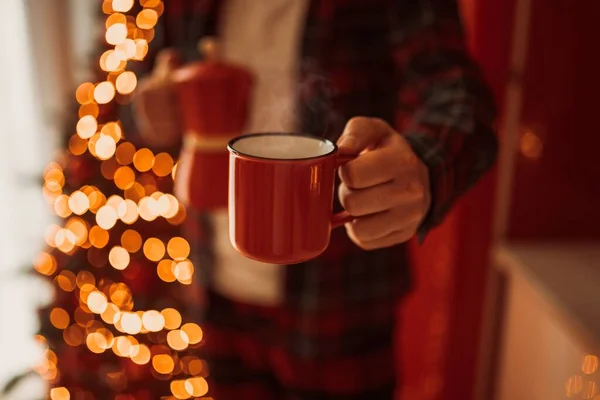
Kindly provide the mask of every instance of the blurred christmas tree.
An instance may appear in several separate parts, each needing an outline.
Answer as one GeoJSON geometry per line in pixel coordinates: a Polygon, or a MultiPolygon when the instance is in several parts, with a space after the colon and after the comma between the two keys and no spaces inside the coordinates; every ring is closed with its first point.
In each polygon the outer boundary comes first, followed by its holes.
{"type": "Polygon", "coordinates": [[[171,193],[179,146],[159,152],[145,147],[127,134],[125,120],[138,77],[150,69],[155,54],[149,44],[159,33],[159,20],[164,11],[164,4],[157,0],[104,0],[101,4],[104,30],[100,50],[96,56],[96,81],[83,83],[76,89],[77,117],[70,125],[71,133],[65,136],[64,152],[44,170],[43,194],[61,222],[48,228],[45,237],[48,248],[35,259],[34,269],[46,278],[54,289],[54,302],[40,312],[41,327],[36,339],[47,348],[45,362],[34,369],[50,383],[49,397],[53,400],[89,400],[94,399],[139,400],[199,398],[207,393],[206,364],[195,355],[202,344],[202,330],[196,323],[198,314],[193,265],[189,258],[190,246],[181,234],[181,227],[186,217],[186,210],[171,193]]]}

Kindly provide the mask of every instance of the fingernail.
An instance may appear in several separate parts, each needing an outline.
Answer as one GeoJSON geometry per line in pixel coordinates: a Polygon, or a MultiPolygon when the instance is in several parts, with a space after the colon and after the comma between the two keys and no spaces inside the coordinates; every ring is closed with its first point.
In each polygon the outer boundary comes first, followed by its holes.
{"type": "Polygon", "coordinates": [[[349,149],[354,149],[357,145],[358,143],[355,137],[349,134],[348,134],[341,137],[338,142],[338,147],[341,147],[349,149]]]}

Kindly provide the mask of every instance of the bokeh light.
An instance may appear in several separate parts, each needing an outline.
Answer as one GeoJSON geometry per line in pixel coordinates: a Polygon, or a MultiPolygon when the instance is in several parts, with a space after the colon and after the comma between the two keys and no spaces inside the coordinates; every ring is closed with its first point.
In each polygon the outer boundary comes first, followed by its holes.
{"type": "Polygon", "coordinates": [[[107,135],[101,134],[95,146],[95,151],[98,158],[102,160],[106,160],[110,158],[115,154],[116,148],[116,144],[115,140],[111,137],[107,135]]]}
{"type": "Polygon", "coordinates": [[[102,193],[98,190],[92,190],[88,196],[88,197],[90,201],[90,211],[96,214],[100,207],[102,207],[106,202],[106,198],[103,193],[102,193]]]}
{"type": "Polygon", "coordinates": [[[109,324],[114,325],[118,320],[120,316],[119,313],[119,309],[116,305],[112,303],[108,303],[106,308],[104,312],[101,313],[101,317],[103,321],[109,324]]]}
{"type": "Polygon", "coordinates": [[[174,161],[172,157],[167,153],[160,153],[155,156],[154,160],[154,164],[152,167],[153,172],[158,176],[163,177],[169,175],[173,169],[174,165],[174,161]]]}
{"type": "Polygon", "coordinates": [[[202,377],[193,377],[185,380],[185,389],[187,393],[194,397],[198,397],[203,396],[208,393],[208,384],[206,380],[202,377]]]}
{"type": "Polygon", "coordinates": [[[79,104],[83,105],[91,103],[94,99],[93,96],[95,85],[90,82],[86,82],[79,85],[76,91],[76,99],[79,104]]]}
{"type": "Polygon", "coordinates": [[[175,260],[185,260],[189,256],[190,252],[190,246],[188,242],[184,238],[180,237],[175,237],[170,239],[167,246],[167,251],[169,256],[175,260]]]}
{"type": "Polygon", "coordinates": [[[520,150],[523,156],[532,160],[537,160],[541,158],[544,150],[544,145],[542,139],[534,131],[530,130],[525,130],[521,135],[519,140],[519,144],[520,150]]]}
{"type": "Polygon", "coordinates": [[[119,12],[114,12],[118,10],[112,10],[110,16],[106,19],[105,28],[108,30],[112,25],[119,24],[126,24],[127,22],[127,16],[119,12]]]}
{"type": "Polygon", "coordinates": [[[106,205],[99,209],[96,215],[96,222],[102,229],[108,230],[112,228],[115,224],[117,220],[117,214],[115,210],[111,207],[106,205]]]}
{"type": "Polygon", "coordinates": [[[81,218],[74,217],[69,220],[66,225],[66,229],[73,233],[76,239],[75,245],[81,246],[87,241],[88,235],[88,229],[86,224],[81,218]]]}
{"type": "Polygon", "coordinates": [[[77,240],[74,234],[70,231],[66,229],[60,229],[56,232],[55,239],[55,243],[57,248],[63,252],[67,253],[74,249],[76,241],[77,240]]]}
{"type": "Polygon", "coordinates": [[[90,115],[88,115],[81,118],[78,122],[76,128],[77,134],[83,139],[88,139],[92,137],[96,133],[98,126],[96,118],[90,115]]]}
{"type": "Polygon", "coordinates": [[[114,176],[119,166],[114,158],[112,158],[102,162],[101,167],[101,173],[102,175],[105,179],[110,180],[114,179],[114,176]]]}
{"type": "Polygon", "coordinates": [[[181,326],[182,320],[181,314],[175,309],[171,308],[167,308],[163,310],[162,309],[161,313],[165,319],[165,329],[172,330],[177,329],[181,326]]]}
{"type": "Polygon", "coordinates": [[[70,317],[66,310],[58,307],[51,310],[50,315],[50,321],[53,326],[58,329],[66,329],[68,326],[70,321],[70,317]]]}
{"type": "Polygon", "coordinates": [[[192,263],[188,260],[183,260],[185,261],[180,261],[176,263],[173,269],[173,273],[179,282],[186,284],[190,284],[193,276],[194,271],[194,267],[192,263]]]}
{"type": "Polygon", "coordinates": [[[187,366],[188,370],[188,373],[193,376],[199,376],[205,373],[206,368],[204,362],[196,358],[195,358],[191,360],[187,366]]]}
{"type": "MultiPolygon", "coordinates": [[[[137,80],[136,76],[133,72],[127,71],[119,75],[116,81],[116,87],[118,92],[123,95],[131,94],[135,89],[137,85],[137,80]]],[[[134,54],[135,56],[135,43],[131,42],[133,43],[134,54]]]]}
{"type": "Polygon", "coordinates": [[[145,190],[141,184],[137,182],[136,181],[129,189],[125,190],[124,195],[126,199],[129,199],[135,202],[140,202],[141,200],[145,195],[145,190]]]}
{"type": "Polygon", "coordinates": [[[154,154],[150,149],[146,148],[142,148],[136,152],[133,158],[133,163],[136,169],[141,172],[145,172],[150,170],[154,164],[154,154]]]}
{"type": "Polygon", "coordinates": [[[63,291],[67,292],[71,292],[75,289],[76,285],[76,278],[75,274],[71,271],[67,270],[63,270],[56,278],[57,284],[63,291]]]}
{"type": "Polygon", "coordinates": [[[57,388],[52,388],[50,391],[50,399],[53,400],[70,400],[70,393],[67,388],[63,387],[55,387],[57,388]]]}
{"type": "Polygon", "coordinates": [[[176,216],[179,210],[179,202],[176,197],[170,194],[163,194],[159,200],[159,204],[162,204],[163,201],[168,201],[168,206],[165,213],[160,214],[166,218],[172,218],[176,216]]]}
{"type": "Polygon", "coordinates": [[[184,380],[174,380],[170,382],[170,388],[171,392],[176,399],[189,399],[192,395],[187,392],[184,380]]]}
{"type": "Polygon", "coordinates": [[[131,292],[127,285],[123,283],[118,283],[111,285],[110,289],[109,294],[111,301],[119,307],[123,307],[132,301],[132,297],[131,292]]]}
{"type": "Polygon", "coordinates": [[[174,368],[174,362],[171,356],[166,354],[159,354],[152,357],[152,366],[158,373],[163,374],[168,374],[172,372],[174,368]]]}
{"type": "Polygon", "coordinates": [[[171,217],[165,217],[168,218],[168,222],[173,225],[178,225],[182,224],[185,220],[187,216],[187,212],[185,208],[180,204],[178,204],[175,215],[171,217]]]}
{"type": "Polygon", "coordinates": [[[125,248],[119,246],[115,246],[110,250],[109,257],[109,262],[115,269],[120,270],[124,270],[129,264],[130,260],[130,256],[128,252],[125,248]]]}
{"type": "Polygon", "coordinates": [[[145,241],[143,248],[144,255],[151,261],[158,261],[162,259],[165,253],[165,247],[164,243],[160,240],[156,238],[150,238],[145,241]]]}
{"type": "Polygon", "coordinates": [[[91,312],[98,314],[102,314],[106,310],[108,306],[108,302],[105,294],[101,292],[97,291],[92,291],[88,296],[87,301],[87,305],[91,312]]]}
{"type": "Polygon", "coordinates": [[[600,396],[595,396],[598,392],[598,387],[596,382],[594,381],[587,381],[583,387],[582,396],[583,399],[589,400],[591,399],[600,400],[600,396]]]}
{"type": "Polygon", "coordinates": [[[158,207],[157,201],[150,197],[142,197],[139,202],[139,214],[141,218],[147,221],[153,221],[158,217],[158,213],[155,213],[158,207]]]}
{"type": "Polygon", "coordinates": [[[583,380],[582,376],[578,375],[574,375],[570,377],[569,378],[565,385],[565,393],[567,397],[571,397],[581,392],[583,388],[583,380]]]}
{"type": "Polygon", "coordinates": [[[111,82],[106,81],[98,84],[94,91],[94,98],[98,104],[106,104],[110,102],[114,98],[115,94],[115,88],[111,82]]]}
{"type": "Polygon", "coordinates": [[[162,1],[163,0],[140,0],[140,5],[141,5],[145,8],[153,8],[158,6],[162,1]]]}
{"type": "Polygon", "coordinates": [[[75,308],[74,316],[75,322],[80,326],[85,328],[89,326],[94,320],[94,319],[93,315],[80,307],[75,308]]]}
{"type": "Polygon", "coordinates": [[[155,310],[151,310],[143,313],[142,320],[143,327],[147,330],[151,332],[158,332],[164,329],[165,323],[165,319],[163,315],[159,312],[155,310]]]}
{"type": "Polygon", "coordinates": [[[70,346],[75,347],[82,345],[85,339],[85,330],[78,325],[72,325],[63,331],[63,338],[66,343],[70,346]]]}
{"type": "Polygon", "coordinates": [[[117,50],[108,50],[101,56],[100,61],[100,68],[107,72],[111,72],[118,71],[124,69],[126,64],[125,62],[126,54],[121,51],[117,50]]]}
{"type": "Polygon", "coordinates": [[[76,277],[76,283],[78,287],[82,290],[83,290],[86,285],[89,286],[94,286],[96,282],[94,275],[90,272],[85,270],[80,270],[82,271],[79,271],[76,277]]]}
{"type": "Polygon", "coordinates": [[[142,344],[138,346],[138,350],[136,355],[130,358],[135,363],[139,365],[143,365],[147,364],[150,360],[151,356],[151,353],[149,349],[146,345],[142,344]]]}
{"type": "Polygon", "coordinates": [[[135,147],[132,143],[128,142],[124,142],[119,145],[116,151],[116,159],[120,165],[128,165],[132,163],[134,155],[136,151],[135,147]]]}
{"type": "Polygon", "coordinates": [[[144,9],[138,14],[136,19],[136,23],[139,28],[147,30],[148,29],[152,29],[156,24],[158,20],[158,16],[157,12],[151,9],[144,9]]]}
{"type": "Polygon", "coordinates": [[[40,252],[36,257],[33,263],[34,267],[36,271],[44,275],[52,275],[56,271],[57,267],[56,259],[50,254],[45,252],[40,252]]]}
{"type": "Polygon", "coordinates": [[[177,279],[173,273],[174,268],[176,263],[171,260],[166,259],[160,261],[157,266],[157,274],[162,281],[167,282],[175,282],[177,279]]]}
{"type": "Polygon", "coordinates": [[[71,136],[68,143],[68,148],[71,153],[72,154],[77,156],[78,155],[84,154],[88,147],[87,144],[87,140],[83,139],[76,134],[71,136]]]}
{"type": "Polygon", "coordinates": [[[139,315],[135,313],[123,313],[120,321],[123,328],[124,332],[134,335],[135,334],[139,334],[142,328],[142,321],[139,315]]]}
{"type": "Polygon", "coordinates": [[[142,38],[138,39],[135,39],[136,47],[135,60],[140,60],[144,59],[148,52],[148,41],[142,38]]]}
{"type": "Polygon", "coordinates": [[[83,192],[79,191],[74,191],[69,198],[68,205],[72,212],[78,215],[82,215],[88,210],[90,205],[89,203],[89,199],[83,192]]]}
{"type": "Polygon", "coordinates": [[[167,335],[167,342],[172,349],[179,351],[183,350],[187,348],[189,344],[189,339],[188,334],[181,330],[171,330],[167,335]]]}
{"type": "Polygon", "coordinates": [[[56,235],[61,229],[58,225],[52,224],[46,228],[44,235],[45,242],[51,247],[56,247],[56,244],[55,239],[56,235]]]}
{"type": "Polygon", "coordinates": [[[91,115],[95,118],[97,118],[99,114],[99,106],[94,102],[86,104],[80,106],[78,113],[79,118],[81,118],[87,115],[91,115]]]}
{"type": "Polygon", "coordinates": [[[134,0],[113,0],[112,3],[112,7],[114,11],[121,12],[126,12],[130,10],[133,6],[134,2],[134,0]]]}
{"type": "Polygon", "coordinates": [[[127,37],[128,31],[126,25],[121,23],[117,23],[112,25],[107,29],[105,34],[105,38],[108,44],[117,45],[125,41],[127,37]]]}
{"type": "Polygon", "coordinates": [[[194,323],[185,323],[181,328],[181,330],[187,334],[188,338],[190,344],[197,344],[201,342],[203,338],[203,332],[199,325],[198,325],[194,323]]]}
{"type": "Polygon", "coordinates": [[[138,206],[133,200],[127,199],[119,205],[117,212],[118,216],[124,223],[129,224],[133,224],[138,218],[138,206]]]}
{"type": "Polygon", "coordinates": [[[68,203],[69,201],[69,196],[62,194],[55,198],[53,209],[56,215],[62,218],[65,218],[69,216],[72,212],[70,208],[68,203]]]}
{"type": "MultiPolygon", "coordinates": [[[[132,59],[135,57],[137,49],[135,41],[132,39],[126,39],[115,47],[116,50],[121,52],[125,54],[128,59],[132,59]]],[[[121,93],[120,89],[119,92],[121,93]]],[[[137,77],[136,80],[137,82],[137,77]]],[[[118,85],[117,88],[118,90],[118,85]]]]}
{"type": "Polygon", "coordinates": [[[106,205],[112,208],[117,212],[120,205],[124,202],[123,198],[117,195],[113,195],[107,200],[106,205]]]}
{"type": "Polygon", "coordinates": [[[137,340],[133,337],[129,336],[120,336],[114,340],[113,345],[113,351],[117,355],[121,357],[129,357],[132,353],[139,353],[139,344],[137,340]]]}
{"type": "Polygon", "coordinates": [[[583,372],[588,375],[595,373],[598,369],[599,365],[599,360],[597,356],[590,354],[589,354],[584,357],[582,364],[582,372],[583,372]]]}
{"type": "Polygon", "coordinates": [[[143,242],[140,234],[136,231],[132,229],[127,229],[129,230],[124,231],[121,237],[121,245],[130,253],[135,253],[140,250],[143,242]]]}
{"type": "Polygon", "coordinates": [[[98,226],[95,226],[90,229],[89,236],[90,243],[95,247],[100,249],[105,247],[109,240],[109,233],[104,229],[98,226]]]}
{"type": "Polygon", "coordinates": [[[130,167],[126,166],[122,166],[117,169],[114,175],[114,180],[117,187],[123,190],[129,189],[135,182],[135,173],[130,167]]]}
{"type": "Polygon", "coordinates": [[[101,132],[103,134],[108,136],[112,138],[115,143],[121,140],[122,136],[122,130],[119,124],[114,122],[109,122],[102,127],[101,132]]]}
{"type": "Polygon", "coordinates": [[[89,350],[94,353],[99,354],[103,353],[106,350],[107,342],[104,336],[97,332],[93,332],[88,334],[86,338],[86,344],[89,350]]]}

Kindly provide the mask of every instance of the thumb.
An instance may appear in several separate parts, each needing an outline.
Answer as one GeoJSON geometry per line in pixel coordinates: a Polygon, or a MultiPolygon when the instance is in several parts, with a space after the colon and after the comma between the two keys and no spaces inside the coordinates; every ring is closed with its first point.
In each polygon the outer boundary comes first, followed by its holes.
{"type": "Polygon", "coordinates": [[[342,134],[337,143],[341,153],[352,154],[358,154],[365,150],[375,148],[392,132],[392,128],[384,121],[378,118],[360,117],[354,117],[348,121],[342,134]]]}
{"type": "Polygon", "coordinates": [[[178,51],[173,49],[164,49],[157,55],[153,71],[152,76],[157,79],[164,80],[168,79],[173,71],[180,66],[182,62],[181,57],[178,51]]]}

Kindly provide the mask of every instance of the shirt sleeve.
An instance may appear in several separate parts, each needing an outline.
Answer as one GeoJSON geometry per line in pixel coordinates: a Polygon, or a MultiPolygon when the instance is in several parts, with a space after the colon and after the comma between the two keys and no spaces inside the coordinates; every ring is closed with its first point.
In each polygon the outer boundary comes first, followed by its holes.
{"type": "Polygon", "coordinates": [[[419,228],[418,237],[421,242],[432,228],[440,224],[457,199],[475,184],[479,179],[495,162],[498,146],[494,126],[496,111],[493,95],[485,82],[477,65],[470,57],[467,50],[458,6],[454,0],[416,0],[411,2],[401,1],[394,16],[396,26],[403,29],[394,29],[392,35],[393,54],[399,86],[396,113],[398,129],[429,169],[432,203],[429,212],[419,228]]]}

